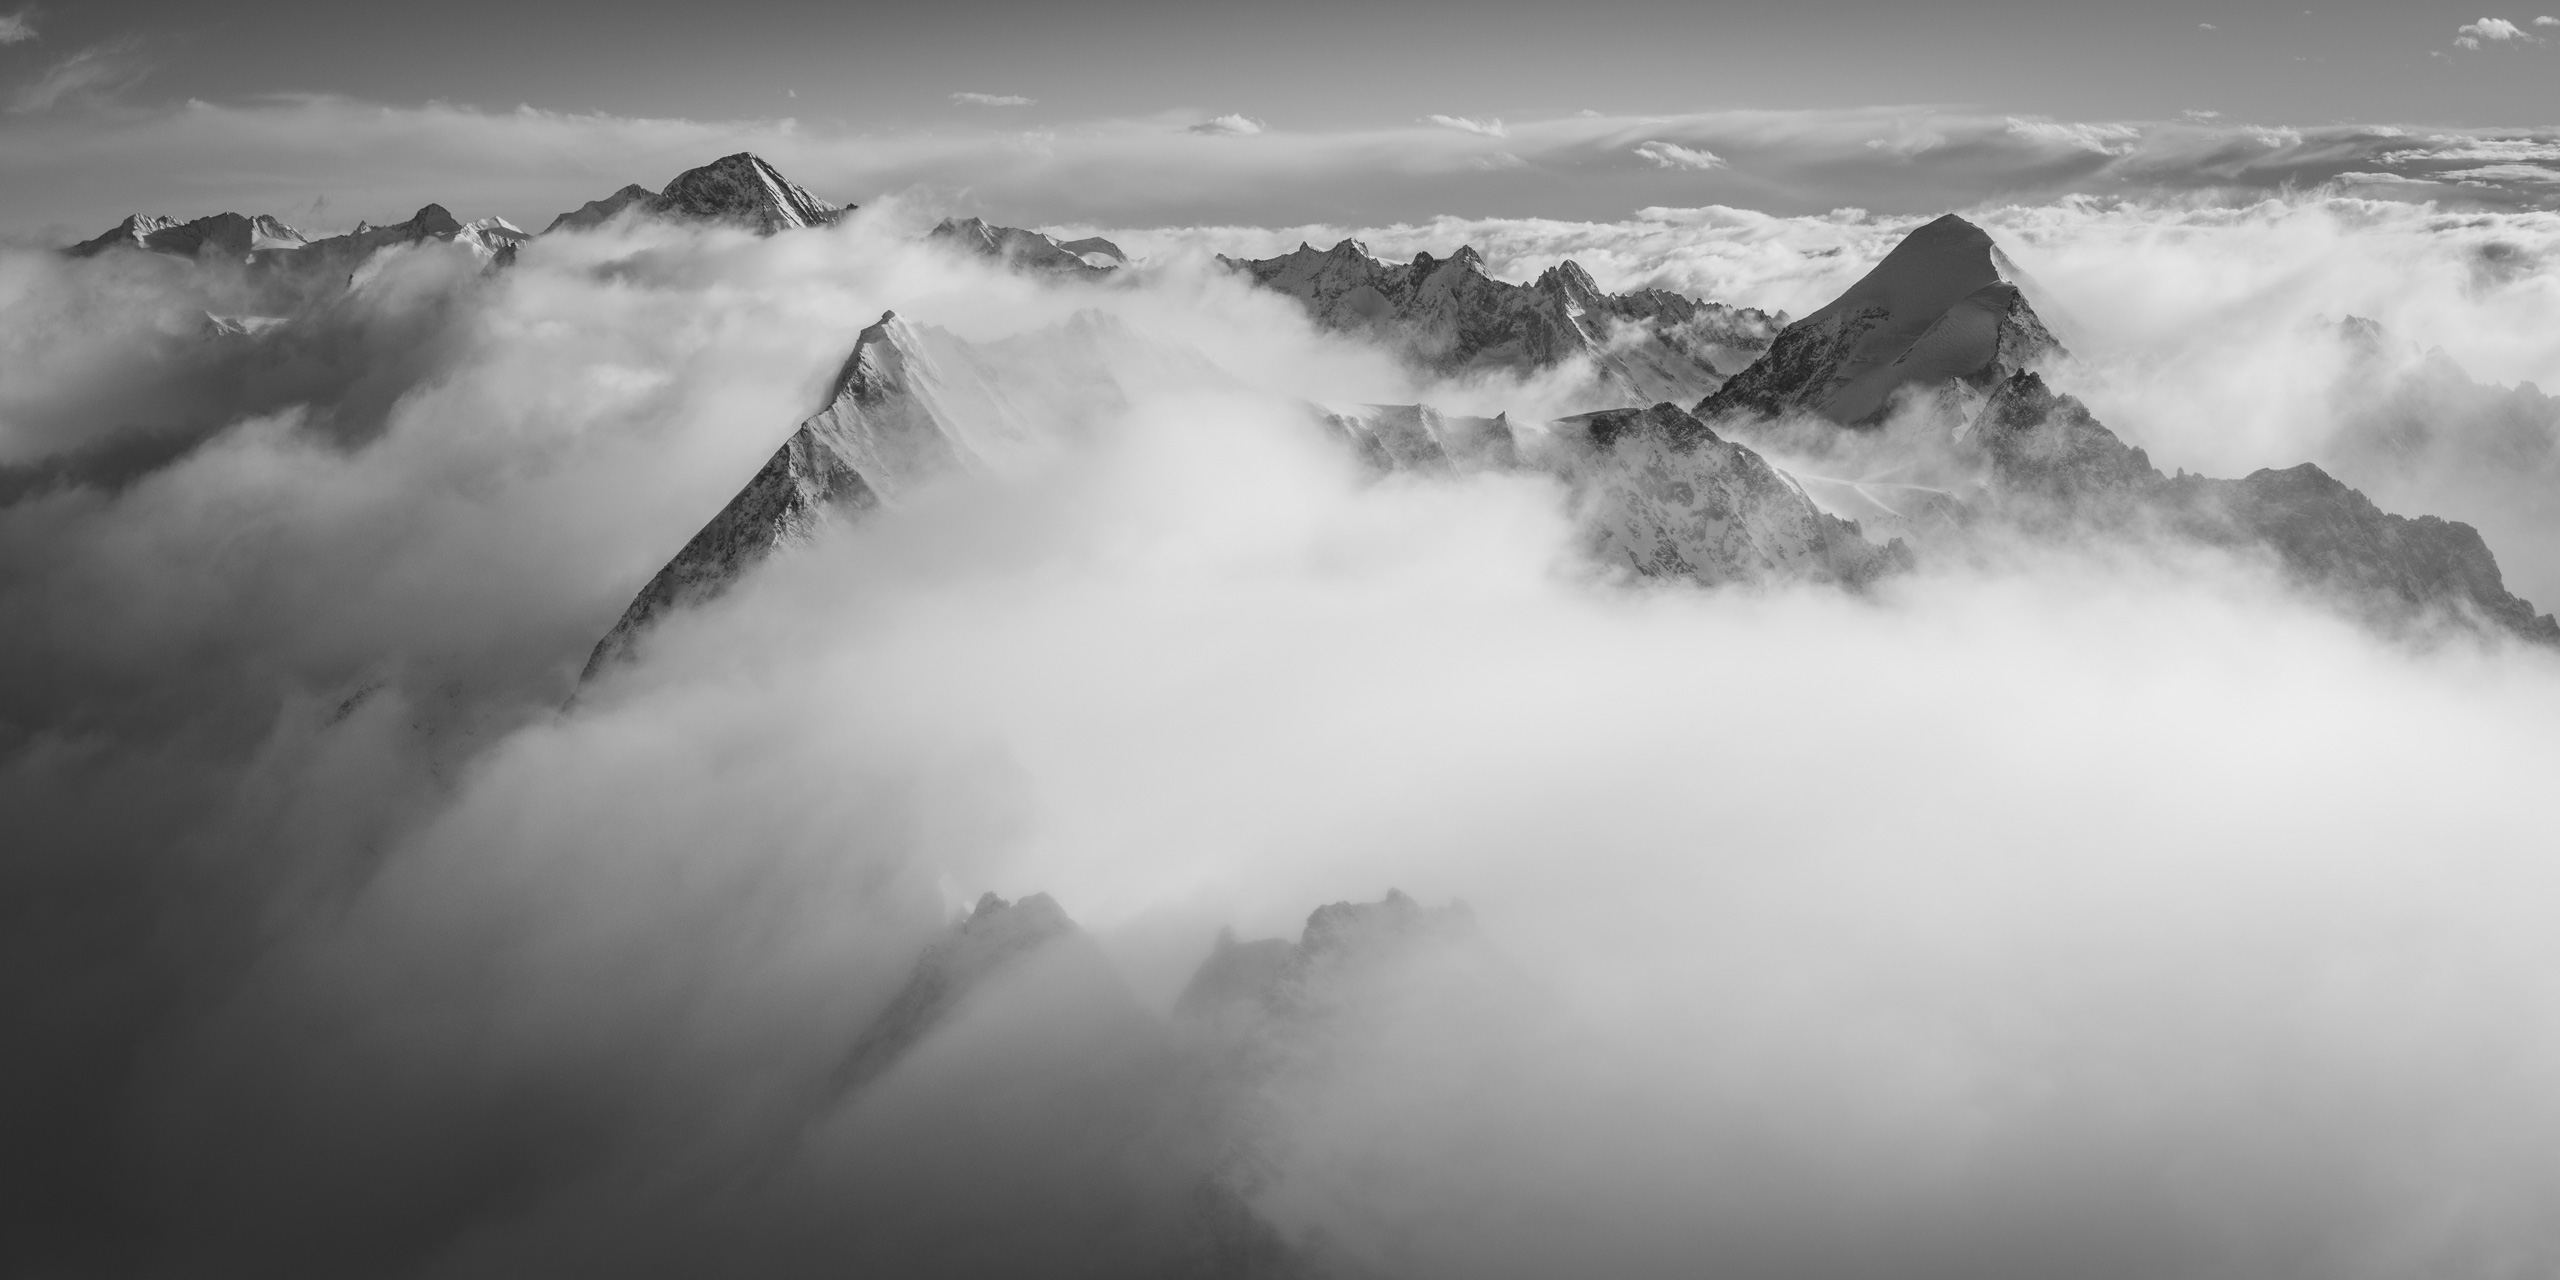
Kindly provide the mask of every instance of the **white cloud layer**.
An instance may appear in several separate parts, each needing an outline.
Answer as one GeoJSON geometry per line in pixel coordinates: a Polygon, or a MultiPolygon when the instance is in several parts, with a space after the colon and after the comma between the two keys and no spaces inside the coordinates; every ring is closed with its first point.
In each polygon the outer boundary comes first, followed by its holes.
{"type": "Polygon", "coordinates": [[[0,46],[14,45],[28,42],[39,38],[36,22],[37,11],[32,5],[8,14],[0,14],[0,46]]]}
{"type": "Polygon", "coordinates": [[[950,95],[950,100],[957,104],[996,107],[1026,106],[1035,104],[1036,99],[1018,95],[999,95],[976,92],[956,92],[950,95]]]}

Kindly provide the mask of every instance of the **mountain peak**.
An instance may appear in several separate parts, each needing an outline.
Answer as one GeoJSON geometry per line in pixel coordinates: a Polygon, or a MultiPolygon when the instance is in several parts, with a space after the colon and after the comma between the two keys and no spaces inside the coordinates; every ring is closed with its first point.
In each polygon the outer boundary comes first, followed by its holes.
{"type": "Polygon", "coordinates": [[[1763,357],[1698,406],[1702,417],[1744,412],[1773,417],[1792,412],[1812,413],[1841,424],[1866,425],[1880,421],[1904,387],[1961,384],[1985,393],[2014,373],[2063,350],[2019,288],[2023,276],[1984,230],[1951,213],[1911,231],[1878,265],[1828,305],[1787,327],[1763,357]]]}
{"type": "Polygon", "coordinates": [[[817,198],[782,176],[771,164],[749,152],[739,152],[677,175],[662,192],[648,202],[648,212],[702,220],[736,223],[768,235],[787,229],[832,225],[846,210],[817,198]]]}

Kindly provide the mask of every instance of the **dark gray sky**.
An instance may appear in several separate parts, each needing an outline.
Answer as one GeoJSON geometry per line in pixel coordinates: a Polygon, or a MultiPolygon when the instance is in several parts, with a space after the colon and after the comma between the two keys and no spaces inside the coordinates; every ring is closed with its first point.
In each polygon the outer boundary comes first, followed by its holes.
{"type": "MultiPolygon", "coordinates": [[[[916,127],[952,116],[955,90],[1038,97],[1037,116],[1133,115],[1179,106],[1242,112],[1302,127],[1344,127],[1424,113],[1683,112],[1722,107],[1840,107],[1929,101],[2069,117],[2162,117],[2201,107],[2292,125],[2349,119],[2516,125],[2549,121],[2557,64],[2550,58],[2444,57],[2481,0],[2347,5],[2189,0],[2035,3],[2007,0],[1759,0],[1707,4],[1638,0],[1229,3],[813,3],[791,0],[522,3],[462,0],[409,9],[305,0],[215,6],[166,0],[80,0],[39,9],[44,50],[15,49],[17,65],[119,39],[142,41],[161,95],[224,98],[275,92],[322,92],[395,102],[442,99],[488,106],[706,117],[783,113],[889,127],[916,127]]],[[[2503,15],[2528,30],[2535,12],[2503,15]]]]}
{"type": "MultiPolygon", "coordinates": [[[[1816,0],[1421,3],[822,4],[791,0],[624,4],[455,1],[408,9],[295,0],[217,7],[166,0],[80,0],[1,18],[0,141],[13,180],[0,195],[0,234],[87,228],[137,208],[189,214],[245,203],[319,222],[402,216],[424,200],[535,221],[632,180],[650,184],[729,149],[798,152],[802,180],[834,198],[863,201],[915,184],[994,217],[1140,223],[1202,218],[1371,221],[1453,214],[1607,217],[1647,204],[1729,202],[1787,211],[1837,205],[1939,207],[2072,190],[2129,148],[2107,141],[2022,157],[1931,119],[2333,128],[2350,123],[2428,130],[2548,125],[2560,72],[2560,23],[2520,9],[2481,29],[2477,0],[2346,7],[2198,0],[2143,4],[1816,0]],[[1519,147],[1405,137],[1433,117],[1504,124],[1519,147]],[[1210,156],[1179,134],[1218,116],[1243,121],[1258,151],[1210,156]],[[1548,122],[1620,121],[1572,155],[1524,137],[1548,122]],[[1734,121],[1758,111],[1756,130],[1650,129],[1651,119],[1734,121]],[[1837,127],[1897,107],[1882,138],[1837,127]],[[1953,138],[1915,171],[1910,137],[1953,138]],[[1717,162],[1634,149],[1661,140],[1717,162]],[[1029,100],[1006,106],[955,101],[960,93],[1029,100]]],[[[2374,169],[2369,149],[2295,156],[2250,180],[2294,182],[2374,169]]],[[[2534,203],[2550,182],[2510,169],[2508,202],[2534,203]]]]}

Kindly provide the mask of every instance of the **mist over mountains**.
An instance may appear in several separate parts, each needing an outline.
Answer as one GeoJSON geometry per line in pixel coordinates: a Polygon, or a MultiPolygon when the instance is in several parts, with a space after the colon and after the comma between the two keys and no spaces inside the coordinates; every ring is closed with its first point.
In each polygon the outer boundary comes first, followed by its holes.
{"type": "MultiPolygon", "coordinates": [[[[891,198],[838,206],[744,152],[562,212],[538,235],[429,206],[404,223],[315,237],[261,211],[137,216],[66,249],[8,254],[0,312],[0,817],[21,839],[0,883],[0,999],[25,1031],[0,1051],[7,1266],[34,1275],[815,1274],[1209,1276],[2503,1273],[2560,1258],[2543,895],[2559,672],[2550,463],[2560,412],[2463,329],[2409,333],[2305,293],[2284,326],[2214,296],[2173,311],[2201,212],[2050,205],[1934,217],[1494,226],[1481,248],[1428,227],[1347,229],[1325,249],[1285,228],[1008,228],[891,198]]],[[[2231,228],[2325,226],[2333,278],[2393,265],[2394,321],[2553,309],[2540,223],[2451,224],[2317,197],[2231,228]]]]}

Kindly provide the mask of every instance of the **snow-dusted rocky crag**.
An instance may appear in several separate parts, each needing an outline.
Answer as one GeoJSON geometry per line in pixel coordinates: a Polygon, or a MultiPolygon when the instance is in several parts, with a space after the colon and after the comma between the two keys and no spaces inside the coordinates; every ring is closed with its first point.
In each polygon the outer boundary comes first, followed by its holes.
{"type": "Polygon", "coordinates": [[[2038,370],[2065,355],[2029,302],[2023,276],[1981,229],[1950,214],[1915,231],[1837,300],[1786,329],[1763,357],[1697,406],[1706,421],[1855,469],[1901,464],[1918,451],[1943,474],[1968,471],[1961,494],[1856,475],[1822,477],[1807,488],[1835,510],[1860,515],[1895,502],[1915,514],[1894,527],[1916,535],[1962,536],[1973,513],[2043,536],[2090,533],[2165,535],[2271,556],[2297,581],[2345,597],[2355,611],[2395,626],[2427,617],[2466,619],[2539,641],[2560,642],[2560,625],[2505,590],[2494,556],[2471,526],[2434,518],[2393,516],[2311,464],[2229,480],[2161,473],[2071,397],[2055,393],[2038,370]],[[1906,402],[1916,410],[1910,436],[1890,445],[1878,427],[1906,402]]]}
{"type": "Polygon", "coordinates": [[[1115,243],[1098,236],[1062,242],[1044,233],[1019,228],[995,226],[974,218],[943,220],[928,233],[928,239],[1015,267],[1074,276],[1097,277],[1127,264],[1127,256],[1115,243]]]}
{"type": "Polygon", "coordinates": [[[2362,494],[2309,463],[2227,479],[2158,472],[2141,449],[2125,445],[2075,398],[2054,393],[2036,372],[2019,372],[1996,389],[1966,432],[1989,463],[1992,483],[1983,502],[1994,511],[2025,526],[2162,530],[2211,545],[2269,552],[2297,579],[2347,596],[2357,610],[2391,626],[2445,616],[2475,620],[2537,642],[2560,644],[2560,624],[2507,590],[2493,553],[2472,526],[2423,515],[2412,518],[2384,512],[2362,494]]]}
{"type": "Polygon", "coordinates": [[[1480,255],[1467,246],[1443,260],[1426,253],[1403,265],[1378,261],[1358,241],[1346,240],[1323,252],[1306,245],[1289,254],[1265,260],[1221,259],[1262,285],[1299,299],[1319,325],[1332,330],[1371,336],[1430,372],[1448,375],[1495,372],[1531,375],[1578,359],[1589,362],[1593,384],[1587,402],[1599,408],[1690,400],[1722,384],[1725,374],[1763,351],[1782,319],[1754,310],[1701,302],[1662,290],[1605,294],[1578,265],[1566,261],[1523,286],[1486,275],[1480,255]]]}
{"type": "Polygon", "coordinates": [[[1595,557],[1649,576],[1690,579],[1708,585],[1789,580],[1861,584],[1912,565],[1911,552],[1898,540],[1881,547],[1867,540],[1856,523],[1824,512],[1798,483],[1749,448],[1719,436],[1699,419],[1667,401],[1645,409],[1614,410],[1568,418],[1554,425],[1560,469],[1576,482],[1595,557]]]}

